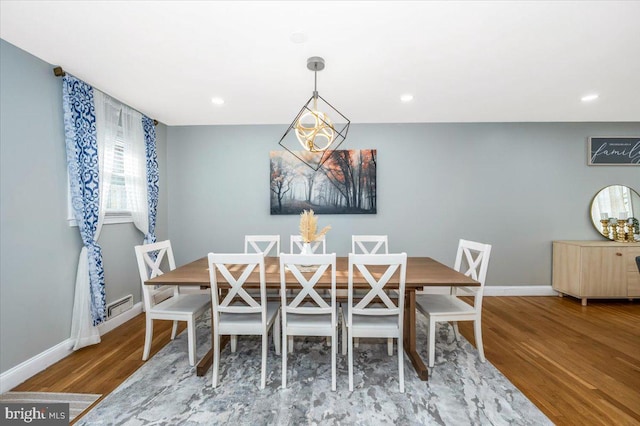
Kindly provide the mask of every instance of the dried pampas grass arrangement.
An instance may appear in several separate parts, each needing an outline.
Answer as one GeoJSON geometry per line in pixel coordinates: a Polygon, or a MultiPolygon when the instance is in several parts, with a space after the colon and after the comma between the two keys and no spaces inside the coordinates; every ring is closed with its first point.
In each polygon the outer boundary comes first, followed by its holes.
{"type": "Polygon", "coordinates": [[[321,233],[316,234],[317,228],[317,222],[318,218],[314,214],[313,210],[305,210],[301,213],[300,226],[300,234],[304,243],[308,243],[312,242],[326,234],[331,228],[329,225],[325,227],[319,232],[321,233]]]}

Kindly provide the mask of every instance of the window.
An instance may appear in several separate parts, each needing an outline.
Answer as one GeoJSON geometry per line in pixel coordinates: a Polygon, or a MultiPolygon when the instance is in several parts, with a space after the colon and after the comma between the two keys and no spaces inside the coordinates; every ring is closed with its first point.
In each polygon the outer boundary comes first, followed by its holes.
{"type": "MultiPolygon", "coordinates": [[[[127,152],[123,135],[122,120],[121,116],[118,123],[118,129],[114,144],[111,176],[109,188],[109,193],[106,199],[106,208],[104,224],[123,223],[132,222],[131,210],[127,202],[125,163],[125,156],[134,154],[127,152]]],[[[69,189],[68,204],[68,221],[71,226],[77,226],[77,222],[73,216],[73,211],[71,207],[70,194],[69,189]]]]}
{"type": "MultiPolygon", "coordinates": [[[[97,140],[100,177],[100,213],[104,219],[103,223],[107,224],[112,223],[133,222],[135,227],[146,234],[148,230],[149,211],[146,163],[146,147],[142,114],[101,92],[94,89],[95,125],[95,136],[97,140]]],[[[69,202],[69,222],[74,226],[73,211],[69,202]]],[[[95,161],[95,157],[91,155],[91,161],[95,161]]]]}
{"type": "Polygon", "coordinates": [[[109,193],[107,198],[106,215],[110,216],[126,214],[130,211],[127,206],[127,199],[125,181],[125,169],[124,165],[125,151],[124,140],[123,142],[121,133],[120,131],[114,145],[113,165],[109,193]]]}

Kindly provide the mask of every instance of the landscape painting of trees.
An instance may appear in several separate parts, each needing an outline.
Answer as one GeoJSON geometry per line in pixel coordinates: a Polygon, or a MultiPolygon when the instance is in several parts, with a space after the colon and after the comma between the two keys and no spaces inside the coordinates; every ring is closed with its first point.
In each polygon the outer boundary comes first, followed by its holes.
{"type": "MultiPolygon", "coordinates": [[[[316,171],[287,151],[270,151],[270,210],[272,215],[300,214],[303,210],[313,209],[316,214],[377,214],[376,197],[376,150],[337,150],[332,152],[322,166],[316,171]]],[[[301,158],[317,153],[295,152],[301,158]]]]}

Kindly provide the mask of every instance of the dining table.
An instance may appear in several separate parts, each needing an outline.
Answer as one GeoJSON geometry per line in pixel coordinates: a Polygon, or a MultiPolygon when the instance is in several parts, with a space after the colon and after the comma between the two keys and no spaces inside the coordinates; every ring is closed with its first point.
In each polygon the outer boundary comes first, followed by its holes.
{"type": "MultiPolygon", "coordinates": [[[[416,292],[422,290],[426,287],[455,286],[474,287],[480,286],[479,282],[429,257],[407,257],[405,288],[404,330],[403,347],[420,380],[428,380],[428,370],[416,347],[416,292]]],[[[210,280],[207,257],[202,257],[144,282],[148,285],[166,285],[210,287],[210,280]]],[[[265,257],[265,280],[267,289],[280,289],[279,257],[265,257]]],[[[336,290],[348,290],[348,257],[336,257],[336,290]]],[[[203,376],[213,363],[213,349],[210,349],[198,364],[196,370],[197,376],[203,376]]],[[[257,267],[246,280],[244,288],[259,288],[260,279],[257,267]]],[[[369,285],[363,276],[354,268],[353,288],[369,289],[369,285]]],[[[330,288],[331,284],[330,272],[326,271],[315,287],[320,288],[330,288]]],[[[397,272],[388,282],[384,289],[398,288],[399,280],[397,272]]],[[[374,267],[370,268],[373,276],[377,279],[384,273],[384,267],[374,267]]],[[[287,288],[299,285],[296,279],[287,274],[287,288]]],[[[218,272],[218,286],[224,290],[226,282],[218,272]]],[[[231,265],[228,270],[233,274],[235,268],[231,265]]],[[[228,338],[221,343],[226,345],[228,338]]]]}

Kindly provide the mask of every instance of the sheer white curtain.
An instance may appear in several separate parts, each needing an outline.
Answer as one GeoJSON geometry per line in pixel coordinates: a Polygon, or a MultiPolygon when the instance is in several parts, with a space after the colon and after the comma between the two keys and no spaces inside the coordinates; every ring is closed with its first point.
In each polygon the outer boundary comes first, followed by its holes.
{"type": "Polygon", "coordinates": [[[142,120],[142,114],[126,106],[122,105],[122,124],[124,145],[126,154],[124,158],[125,184],[125,189],[127,200],[127,206],[130,211],[135,226],[146,236],[149,231],[149,216],[146,159],[146,150],[142,120]]]}
{"type": "MultiPolygon", "coordinates": [[[[98,151],[100,198],[100,205],[98,221],[93,239],[97,242],[104,220],[113,167],[114,150],[120,113],[112,98],[94,89],[93,91],[98,151]]],[[[97,326],[93,325],[90,306],[91,302],[87,248],[83,247],[80,253],[76,280],[72,321],[71,338],[74,344],[73,350],[101,342],[100,335],[97,326]]]]}
{"type": "MultiPolygon", "coordinates": [[[[96,124],[96,134],[98,149],[98,174],[100,197],[98,220],[93,238],[94,242],[98,240],[105,218],[114,166],[114,153],[120,130],[122,133],[121,140],[124,146],[125,189],[127,200],[127,208],[131,213],[135,225],[145,236],[149,231],[146,167],[146,151],[142,118],[141,114],[98,90],[93,89],[93,95],[96,124]]],[[[75,289],[71,336],[74,350],[100,342],[98,327],[93,325],[91,310],[91,295],[89,281],[89,268],[87,250],[85,246],[80,253],[75,289]]]]}

